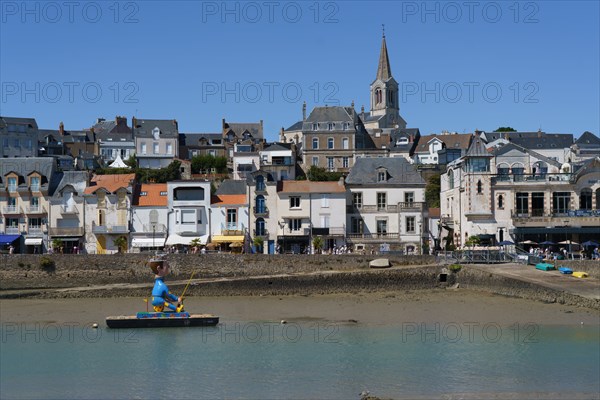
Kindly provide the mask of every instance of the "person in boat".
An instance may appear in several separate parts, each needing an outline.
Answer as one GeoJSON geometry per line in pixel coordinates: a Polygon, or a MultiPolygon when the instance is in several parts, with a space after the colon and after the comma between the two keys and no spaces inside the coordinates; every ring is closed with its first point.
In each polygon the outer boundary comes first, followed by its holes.
{"type": "Polygon", "coordinates": [[[155,275],[155,284],[152,293],[152,304],[155,312],[162,312],[165,308],[165,307],[173,311],[179,312],[183,312],[183,305],[182,298],[174,295],[170,293],[167,286],[164,282],[164,277],[170,273],[170,267],[167,261],[162,259],[152,259],[148,264],[155,275]]]}

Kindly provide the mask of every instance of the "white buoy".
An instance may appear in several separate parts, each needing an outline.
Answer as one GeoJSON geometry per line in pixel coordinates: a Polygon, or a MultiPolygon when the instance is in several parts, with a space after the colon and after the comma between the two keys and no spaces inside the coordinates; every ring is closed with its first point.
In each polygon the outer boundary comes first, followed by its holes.
{"type": "Polygon", "coordinates": [[[285,320],[281,320],[281,322],[279,323],[283,324],[287,324],[287,321],[285,320]]]}
{"type": "Polygon", "coordinates": [[[95,324],[92,324],[92,328],[97,329],[98,328],[98,324],[97,323],[93,323],[95,324]]]}

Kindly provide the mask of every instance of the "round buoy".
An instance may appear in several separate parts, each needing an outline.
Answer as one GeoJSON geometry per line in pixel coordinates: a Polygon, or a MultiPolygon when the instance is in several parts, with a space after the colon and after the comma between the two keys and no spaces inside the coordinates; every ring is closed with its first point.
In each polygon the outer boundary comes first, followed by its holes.
{"type": "Polygon", "coordinates": [[[92,328],[96,329],[97,327],[98,329],[98,325],[99,324],[96,323],[92,324],[92,328]]]}
{"type": "Polygon", "coordinates": [[[281,320],[281,324],[287,324],[287,321],[285,320],[281,320]]]}

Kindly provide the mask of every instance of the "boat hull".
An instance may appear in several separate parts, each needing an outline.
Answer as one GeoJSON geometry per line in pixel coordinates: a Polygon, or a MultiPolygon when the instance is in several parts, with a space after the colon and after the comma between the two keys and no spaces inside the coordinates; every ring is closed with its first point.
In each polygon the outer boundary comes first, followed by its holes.
{"type": "Polygon", "coordinates": [[[117,329],[136,328],[191,327],[206,326],[216,326],[219,322],[219,317],[209,314],[168,313],[138,313],[138,315],[132,316],[110,316],[106,318],[106,323],[109,328],[117,329]]]}

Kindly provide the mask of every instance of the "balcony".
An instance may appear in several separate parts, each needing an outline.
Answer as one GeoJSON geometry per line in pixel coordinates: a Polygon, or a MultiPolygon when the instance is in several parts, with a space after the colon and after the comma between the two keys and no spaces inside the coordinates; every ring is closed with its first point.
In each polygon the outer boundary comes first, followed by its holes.
{"type": "Polygon", "coordinates": [[[18,227],[11,226],[5,228],[5,234],[8,235],[20,235],[21,233],[20,228],[18,227]]]}
{"type": "Polygon", "coordinates": [[[21,214],[21,209],[19,206],[13,205],[8,205],[10,206],[5,206],[2,208],[3,214],[7,215],[16,214],[21,214]]]}
{"type": "Polygon", "coordinates": [[[509,185],[515,183],[525,183],[527,184],[550,182],[558,183],[562,182],[566,183],[570,183],[574,177],[574,174],[556,173],[550,174],[546,173],[544,174],[535,174],[509,175],[505,174],[497,175],[492,177],[492,184],[505,185],[509,185]]]}
{"type": "Polygon", "coordinates": [[[43,228],[42,228],[38,226],[34,227],[28,227],[27,234],[30,236],[39,236],[39,237],[43,236],[43,228]]]}
{"type": "Polygon", "coordinates": [[[287,227],[283,229],[282,228],[281,236],[309,236],[311,231],[310,228],[301,228],[297,230],[291,230],[287,227]]]}
{"type": "Polygon", "coordinates": [[[345,236],[345,227],[335,227],[319,228],[313,227],[312,230],[312,235],[315,236],[315,235],[320,236],[345,236]]]}
{"type": "Polygon", "coordinates": [[[272,162],[266,161],[263,162],[263,165],[268,166],[293,166],[294,164],[292,157],[273,157],[271,161],[272,162]]]}
{"type": "Polygon", "coordinates": [[[347,239],[355,241],[381,241],[393,239],[400,239],[400,233],[391,233],[385,232],[387,233],[350,233],[346,235],[347,239]]]}
{"type": "Polygon", "coordinates": [[[532,210],[532,212],[519,212],[518,210],[511,213],[512,220],[515,227],[529,227],[542,226],[547,227],[556,226],[600,226],[600,210],[553,210],[549,213],[542,210],[532,210]]]}
{"type": "Polygon", "coordinates": [[[253,212],[256,217],[268,217],[269,213],[269,211],[267,207],[266,206],[264,207],[253,207],[253,212]]]}
{"type": "Polygon", "coordinates": [[[62,227],[60,228],[49,228],[49,236],[54,237],[62,237],[83,236],[84,234],[84,228],[82,227],[62,227]]]}
{"type": "Polygon", "coordinates": [[[269,233],[267,229],[258,230],[254,229],[253,232],[254,236],[257,237],[268,237],[269,235],[269,233]]]}
{"type": "Polygon", "coordinates": [[[46,212],[46,211],[45,207],[39,205],[35,206],[33,205],[29,205],[31,206],[27,206],[26,212],[28,213],[26,214],[45,214],[46,212]]]}
{"type": "Polygon", "coordinates": [[[363,205],[360,211],[360,213],[394,213],[398,212],[398,206],[396,205],[387,205],[383,206],[371,205],[363,205]]]}
{"type": "Polygon", "coordinates": [[[398,208],[400,212],[405,212],[414,211],[419,212],[423,211],[425,207],[425,203],[423,202],[401,202],[399,203],[398,204],[398,208]]]}
{"type": "Polygon", "coordinates": [[[192,223],[193,224],[176,224],[174,227],[174,232],[179,234],[199,236],[203,234],[199,232],[200,226],[200,225],[192,223]]]}
{"type": "Polygon", "coordinates": [[[77,208],[73,206],[60,205],[60,213],[63,215],[74,215],[79,213],[77,208]]]}
{"type": "Polygon", "coordinates": [[[144,224],[142,228],[142,232],[144,233],[165,234],[167,233],[167,229],[166,225],[162,224],[144,224]]]}
{"type": "Polygon", "coordinates": [[[92,233],[97,234],[124,234],[129,233],[129,225],[98,225],[95,223],[93,223],[92,228],[92,233]]]}

